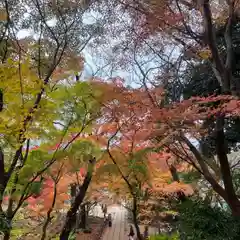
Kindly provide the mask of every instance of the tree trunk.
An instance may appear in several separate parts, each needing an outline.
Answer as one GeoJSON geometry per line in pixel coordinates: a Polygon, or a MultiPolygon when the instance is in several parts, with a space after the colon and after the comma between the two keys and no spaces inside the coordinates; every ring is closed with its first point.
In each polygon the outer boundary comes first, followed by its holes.
{"type": "Polygon", "coordinates": [[[76,222],[76,214],[86,194],[87,190],[92,178],[92,174],[94,165],[96,160],[95,159],[95,158],[89,161],[88,170],[83,182],[82,186],[81,186],[79,191],[76,196],[73,203],[71,204],[71,208],[68,210],[65,222],[62,230],[60,236],[60,240],[68,240],[68,238],[73,227],[76,222]]]}
{"type": "MultiPolygon", "coordinates": [[[[171,164],[170,166],[169,164],[169,169],[171,173],[173,181],[180,182],[179,176],[177,170],[175,166],[171,164]]],[[[183,202],[184,201],[186,200],[186,196],[184,192],[180,190],[179,192],[178,190],[177,194],[176,192],[178,200],[183,202]]]]}
{"type": "Polygon", "coordinates": [[[133,221],[136,231],[138,240],[143,240],[140,230],[138,223],[138,209],[136,196],[133,196],[133,207],[132,211],[133,215],[133,221]]]}
{"type": "Polygon", "coordinates": [[[236,198],[237,199],[230,200],[228,203],[229,207],[231,208],[232,214],[233,216],[240,217],[240,201],[236,198]]]}
{"type": "Polygon", "coordinates": [[[80,228],[82,229],[86,229],[86,206],[84,203],[81,207],[80,216],[80,228]]]}
{"type": "Polygon", "coordinates": [[[4,233],[4,237],[3,240],[9,240],[10,238],[10,232],[12,231],[9,230],[4,233]]]}
{"type": "Polygon", "coordinates": [[[71,184],[70,188],[71,202],[72,203],[73,203],[77,193],[77,186],[74,182],[74,184],[71,184]]]}
{"type": "Polygon", "coordinates": [[[5,215],[2,209],[1,204],[0,206],[1,211],[0,213],[0,217],[3,221],[2,229],[3,235],[3,240],[9,240],[10,238],[11,231],[12,227],[12,218],[9,217],[9,218],[5,215]]]}
{"type": "Polygon", "coordinates": [[[7,227],[4,231],[4,235],[3,240],[9,240],[10,238],[12,226],[10,224],[12,221],[12,219],[8,219],[7,221],[9,225],[7,227]]]}
{"type": "Polygon", "coordinates": [[[216,121],[215,138],[216,136],[216,151],[218,159],[220,165],[221,173],[227,198],[226,201],[231,209],[232,210],[232,214],[236,216],[240,216],[240,201],[239,201],[234,188],[230,166],[228,160],[227,151],[227,147],[225,139],[224,128],[224,116],[219,116],[216,121]]]}
{"type": "Polygon", "coordinates": [[[0,113],[3,109],[3,91],[4,90],[0,89],[0,113]]]}

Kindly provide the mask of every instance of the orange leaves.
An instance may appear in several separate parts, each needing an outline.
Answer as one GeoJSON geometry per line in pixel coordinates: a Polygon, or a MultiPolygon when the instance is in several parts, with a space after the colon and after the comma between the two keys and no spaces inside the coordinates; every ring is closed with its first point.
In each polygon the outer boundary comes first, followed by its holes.
{"type": "Polygon", "coordinates": [[[28,204],[28,209],[36,215],[44,215],[51,208],[54,201],[55,201],[54,210],[63,209],[65,201],[70,199],[70,195],[68,194],[69,190],[69,186],[73,183],[77,183],[77,182],[81,183],[87,171],[83,168],[80,168],[79,172],[72,172],[72,168],[71,165],[65,164],[63,167],[59,162],[55,162],[50,169],[49,174],[45,176],[40,195],[36,197],[31,197],[27,200],[28,204]]]}
{"type": "Polygon", "coordinates": [[[118,130],[119,126],[117,122],[110,122],[108,123],[107,123],[100,125],[98,132],[98,134],[102,135],[105,134],[113,134],[118,130]]]}
{"type": "Polygon", "coordinates": [[[192,195],[194,192],[191,186],[192,185],[182,183],[174,182],[173,183],[165,185],[163,189],[163,192],[166,194],[171,194],[181,191],[187,196],[192,195]]]}
{"type": "Polygon", "coordinates": [[[240,114],[240,100],[233,99],[223,105],[224,110],[231,115],[235,116],[239,116],[240,114]]]}
{"type": "Polygon", "coordinates": [[[167,160],[171,157],[170,154],[169,154],[162,152],[158,153],[152,152],[148,154],[148,158],[149,162],[151,165],[151,166],[155,168],[155,170],[157,170],[163,172],[168,171],[168,169],[167,160]]]}
{"type": "Polygon", "coordinates": [[[175,12],[172,8],[173,3],[168,0],[162,0],[156,1],[158,0],[143,1],[145,2],[139,1],[128,0],[122,2],[125,12],[127,8],[131,18],[132,27],[134,30],[136,36],[133,36],[138,43],[146,40],[149,36],[156,35],[160,32],[163,33],[163,30],[170,29],[173,27],[181,25],[183,21],[183,14],[178,12],[175,5],[175,12]],[[171,4],[171,8],[169,7],[171,4]]]}
{"type": "Polygon", "coordinates": [[[193,190],[191,186],[191,185],[180,182],[175,182],[169,183],[169,179],[171,179],[171,174],[168,172],[164,174],[162,174],[158,177],[160,178],[155,178],[152,183],[152,193],[156,195],[171,195],[180,191],[184,192],[186,196],[187,195],[191,195],[193,194],[193,190]]]}

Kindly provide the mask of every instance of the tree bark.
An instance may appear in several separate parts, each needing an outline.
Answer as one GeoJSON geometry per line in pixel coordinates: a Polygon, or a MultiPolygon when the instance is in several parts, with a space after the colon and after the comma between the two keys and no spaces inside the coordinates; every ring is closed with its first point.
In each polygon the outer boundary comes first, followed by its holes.
{"type": "Polygon", "coordinates": [[[92,177],[93,168],[96,160],[95,161],[95,158],[89,161],[88,170],[83,182],[82,186],[81,186],[79,191],[76,196],[73,203],[71,204],[71,208],[68,210],[65,222],[62,230],[60,236],[60,240],[68,240],[68,238],[73,227],[76,222],[76,213],[84,199],[85,196],[89,185],[91,181],[92,177]]]}
{"type": "Polygon", "coordinates": [[[3,109],[3,91],[4,90],[0,89],[0,113],[3,109]]]}
{"type": "MultiPolygon", "coordinates": [[[[4,189],[5,181],[5,172],[4,159],[4,155],[3,150],[0,145],[0,204],[1,206],[4,189]]],[[[0,112],[4,111],[3,110],[3,91],[4,90],[0,89],[0,112]]]]}
{"type": "Polygon", "coordinates": [[[84,203],[81,207],[80,216],[80,228],[82,229],[86,229],[86,206],[84,203]]]}
{"type": "MultiPolygon", "coordinates": [[[[168,164],[170,172],[171,172],[172,177],[173,181],[180,182],[180,181],[176,167],[172,164],[168,164]]],[[[180,190],[180,191],[177,192],[176,195],[177,193],[177,198],[178,200],[183,202],[184,201],[186,200],[186,196],[184,192],[180,190]]]]}
{"type": "Polygon", "coordinates": [[[186,138],[182,133],[181,135],[181,139],[186,143],[190,150],[194,155],[200,167],[202,172],[201,173],[205,178],[211,185],[214,191],[217,193],[227,202],[227,197],[225,189],[220,185],[212,175],[209,170],[207,166],[203,157],[195,146],[190,142],[188,138],[186,138]]]}
{"type": "Polygon", "coordinates": [[[4,235],[3,240],[9,240],[10,238],[10,230],[9,230],[5,232],[4,235]]]}
{"type": "Polygon", "coordinates": [[[226,200],[229,205],[232,211],[232,214],[236,216],[240,216],[240,201],[239,201],[234,188],[230,166],[228,161],[227,150],[227,145],[225,140],[224,127],[224,116],[218,116],[216,122],[215,136],[216,140],[216,151],[218,160],[220,165],[221,173],[223,181],[227,199],[226,200]]]}
{"type": "Polygon", "coordinates": [[[12,218],[7,218],[6,216],[5,220],[7,221],[7,226],[4,226],[7,228],[3,230],[4,235],[3,240],[9,240],[10,238],[12,226],[11,224],[12,222],[12,218]]]}
{"type": "Polygon", "coordinates": [[[136,196],[132,196],[133,198],[133,207],[132,211],[133,215],[133,221],[136,231],[138,240],[143,240],[143,238],[141,234],[138,222],[138,217],[137,219],[138,213],[138,209],[136,196]]]}
{"type": "Polygon", "coordinates": [[[0,145],[0,203],[2,202],[2,198],[4,191],[5,181],[5,177],[4,162],[4,154],[2,149],[0,145]]]}

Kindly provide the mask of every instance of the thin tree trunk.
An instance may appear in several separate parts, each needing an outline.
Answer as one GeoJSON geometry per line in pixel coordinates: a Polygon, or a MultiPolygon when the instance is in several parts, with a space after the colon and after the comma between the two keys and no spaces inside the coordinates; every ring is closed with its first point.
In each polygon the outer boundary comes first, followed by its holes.
{"type": "Polygon", "coordinates": [[[71,203],[73,203],[77,193],[77,186],[74,182],[74,184],[71,184],[70,189],[71,199],[71,203]]]}
{"type": "Polygon", "coordinates": [[[71,208],[68,210],[65,222],[62,230],[60,236],[60,240],[68,240],[68,238],[73,227],[76,222],[76,214],[86,194],[87,190],[92,178],[92,174],[94,165],[96,160],[95,159],[95,158],[89,161],[88,170],[83,182],[82,186],[81,186],[79,191],[76,196],[73,203],[71,204],[71,208]]]}
{"type": "Polygon", "coordinates": [[[10,238],[10,232],[12,231],[9,230],[4,233],[4,237],[3,240],[9,240],[10,238]]]}
{"type": "Polygon", "coordinates": [[[54,193],[53,197],[52,204],[47,213],[47,216],[44,224],[42,229],[42,233],[41,240],[44,240],[46,236],[46,234],[47,228],[49,224],[51,221],[51,214],[55,205],[57,193],[57,187],[55,182],[54,189],[54,193]]]}
{"type": "MultiPolygon", "coordinates": [[[[170,172],[171,172],[172,177],[173,181],[180,182],[180,180],[177,170],[175,166],[171,164],[170,165],[168,164],[170,172]]],[[[187,199],[185,193],[181,190],[176,193],[177,195],[178,200],[183,202],[184,201],[187,199]]]]}
{"type": "Polygon", "coordinates": [[[82,229],[86,229],[86,206],[84,203],[81,207],[80,216],[80,228],[82,229]]]}
{"type": "Polygon", "coordinates": [[[133,198],[133,207],[132,211],[133,215],[133,221],[136,231],[138,240],[143,240],[140,230],[138,222],[138,209],[136,196],[132,196],[133,198]]]}
{"type": "Polygon", "coordinates": [[[3,240],[9,240],[10,238],[12,226],[11,227],[12,218],[10,219],[6,219],[7,221],[8,227],[7,225],[5,230],[4,228],[4,235],[3,240]]]}

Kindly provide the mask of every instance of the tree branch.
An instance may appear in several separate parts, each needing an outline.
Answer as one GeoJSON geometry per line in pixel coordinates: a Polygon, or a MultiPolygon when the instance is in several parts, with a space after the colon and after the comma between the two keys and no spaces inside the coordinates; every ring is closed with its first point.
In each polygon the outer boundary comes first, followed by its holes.
{"type": "Polygon", "coordinates": [[[212,60],[214,64],[213,64],[216,68],[216,70],[221,79],[218,78],[220,81],[220,83],[224,92],[230,92],[230,84],[229,79],[226,78],[225,73],[225,69],[217,47],[216,36],[216,35],[214,27],[212,20],[212,15],[209,0],[203,0],[203,5],[202,3],[203,11],[203,17],[205,29],[205,33],[206,41],[209,47],[212,54],[212,60]]]}
{"type": "Polygon", "coordinates": [[[187,145],[194,155],[200,166],[202,170],[202,172],[207,181],[210,183],[214,190],[215,191],[224,199],[227,201],[228,201],[226,193],[224,188],[222,188],[214,178],[209,171],[209,170],[205,162],[200,153],[194,145],[181,133],[180,137],[187,145]]]}

